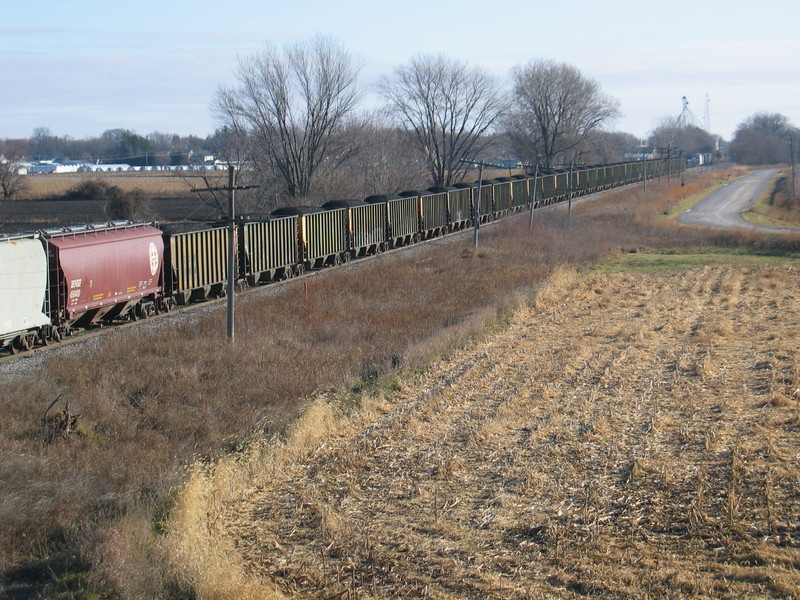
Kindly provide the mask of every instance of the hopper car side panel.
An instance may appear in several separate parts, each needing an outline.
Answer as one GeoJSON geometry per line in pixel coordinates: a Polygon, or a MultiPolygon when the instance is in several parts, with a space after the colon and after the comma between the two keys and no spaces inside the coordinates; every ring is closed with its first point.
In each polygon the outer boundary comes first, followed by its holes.
{"type": "Polygon", "coordinates": [[[0,236],[0,347],[4,347],[30,332],[37,332],[41,328],[50,325],[50,319],[47,314],[48,274],[48,264],[46,252],[37,234],[21,236],[0,236]]]}
{"type": "Polygon", "coordinates": [[[298,239],[297,234],[298,216],[287,216],[256,222],[246,222],[239,227],[240,258],[242,262],[242,273],[250,285],[293,276],[295,272],[295,266],[298,262],[298,239]]]}
{"type": "Polygon", "coordinates": [[[228,241],[229,233],[226,226],[166,234],[167,246],[165,269],[166,269],[168,294],[179,304],[184,304],[192,300],[202,300],[223,294],[228,276],[228,241]]]}
{"type": "Polygon", "coordinates": [[[515,179],[511,184],[511,207],[518,210],[526,205],[530,200],[529,184],[531,179],[526,178],[524,179],[515,179]]]}
{"type": "Polygon", "coordinates": [[[493,208],[494,200],[493,196],[494,188],[494,182],[490,180],[486,180],[480,185],[480,189],[476,188],[473,192],[475,194],[480,194],[479,210],[479,215],[480,223],[486,223],[493,219],[493,208]]]}
{"type": "Polygon", "coordinates": [[[448,226],[448,213],[447,192],[442,193],[426,194],[421,196],[421,231],[423,239],[427,239],[446,233],[448,226]]]}
{"type": "Polygon", "coordinates": [[[472,192],[471,188],[453,188],[448,195],[448,210],[450,227],[455,230],[459,230],[465,228],[472,221],[472,192]]]}
{"type": "Polygon", "coordinates": [[[512,192],[511,181],[500,181],[493,186],[493,193],[495,217],[498,218],[505,216],[512,206],[512,192]]]}
{"type": "Polygon", "coordinates": [[[305,259],[311,269],[325,265],[338,264],[347,253],[346,222],[346,209],[342,208],[304,214],[301,216],[304,242],[306,251],[305,259]]]}
{"type": "Polygon", "coordinates": [[[410,197],[406,198],[393,199],[388,201],[388,206],[389,228],[391,241],[393,246],[401,246],[416,242],[419,236],[419,205],[418,198],[410,197]]]}
{"type": "Polygon", "coordinates": [[[365,204],[351,207],[349,211],[349,224],[351,240],[351,250],[355,256],[363,256],[383,250],[387,241],[386,204],[365,204]]]}

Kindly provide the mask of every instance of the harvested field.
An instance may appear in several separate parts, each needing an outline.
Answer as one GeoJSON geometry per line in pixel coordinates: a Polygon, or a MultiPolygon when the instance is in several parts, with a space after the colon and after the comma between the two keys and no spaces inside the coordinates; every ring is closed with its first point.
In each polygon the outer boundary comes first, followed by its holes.
{"type": "MultiPolygon", "coordinates": [[[[138,189],[152,197],[167,198],[178,198],[187,196],[197,180],[197,173],[187,172],[132,172],[110,173],[104,172],[82,173],[41,174],[27,176],[24,180],[25,187],[19,195],[19,200],[27,200],[48,199],[61,196],[82,182],[89,180],[101,180],[127,191],[138,189]]],[[[211,173],[211,177],[217,178],[224,182],[227,176],[225,172],[211,173]]]]}
{"type": "Polygon", "coordinates": [[[790,268],[714,268],[678,272],[593,274],[557,271],[533,300],[519,310],[507,328],[462,351],[387,395],[360,396],[361,409],[346,416],[335,399],[322,395],[284,440],[267,442],[193,475],[181,495],[170,523],[171,556],[201,597],[396,598],[575,598],[587,595],[610,598],[787,598],[800,596],[800,293],[798,273],[790,268]]]}

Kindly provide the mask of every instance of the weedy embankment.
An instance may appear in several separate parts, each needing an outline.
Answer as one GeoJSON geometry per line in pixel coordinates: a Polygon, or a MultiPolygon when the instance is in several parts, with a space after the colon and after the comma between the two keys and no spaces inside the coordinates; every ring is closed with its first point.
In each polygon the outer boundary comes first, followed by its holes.
{"type": "MultiPolygon", "coordinates": [[[[413,369],[454,348],[507,311],[519,292],[538,286],[558,265],[586,266],[620,250],[708,245],[797,247],[797,242],[764,241],[761,237],[722,233],[714,236],[670,226],[661,215],[678,198],[663,199],[662,194],[676,189],[665,186],[624,190],[578,206],[569,221],[561,211],[538,213],[531,232],[525,216],[481,231],[481,248],[473,249],[468,235],[465,240],[388,256],[353,269],[338,269],[310,282],[307,295],[301,282],[290,283],[278,294],[264,298],[251,297],[239,303],[236,346],[230,349],[224,341],[224,311],[188,324],[162,326],[150,334],[141,331],[110,336],[79,355],[53,360],[36,377],[0,381],[4,419],[0,421],[0,479],[4,491],[0,505],[0,564],[9,586],[33,583],[46,592],[71,586],[78,590],[94,589],[124,597],[170,597],[182,595],[184,582],[164,570],[162,539],[165,518],[174,508],[174,490],[186,480],[188,467],[198,460],[212,464],[223,456],[251,447],[251,440],[283,433],[320,390],[365,388],[397,366],[413,369]],[[72,414],[80,414],[75,433],[49,442],[41,420],[45,408],[59,395],[70,402],[72,414]]],[[[712,183],[690,177],[678,193],[685,196],[712,183]]]]}

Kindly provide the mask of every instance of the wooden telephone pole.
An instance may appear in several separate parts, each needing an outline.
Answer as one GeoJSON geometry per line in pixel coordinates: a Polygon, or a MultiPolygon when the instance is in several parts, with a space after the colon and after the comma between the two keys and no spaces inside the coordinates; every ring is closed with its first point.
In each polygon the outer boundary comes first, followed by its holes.
{"type": "Polygon", "coordinates": [[[228,166],[228,186],[192,190],[196,192],[217,191],[227,192],[229,201],[228,214],[228,256],[227,309],[227,337],[230,342],[235,340],[234,321],[235,306],[234,305],[236,270],[235,216],[235,191],[251,189],[259,186],[236,186],[236,170],[235,166],[228,166]]]}

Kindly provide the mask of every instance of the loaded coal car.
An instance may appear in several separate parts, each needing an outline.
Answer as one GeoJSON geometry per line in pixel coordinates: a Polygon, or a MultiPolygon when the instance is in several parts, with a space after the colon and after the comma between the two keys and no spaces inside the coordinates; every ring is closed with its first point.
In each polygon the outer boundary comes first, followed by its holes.
{"type": "Polygon", "coordinates": [[[474,190],[473,194],[480,194],[479,211],[479,217],[481,225],[494,219],[494,192],[496,180],[492,179],[484,179],[475,183],[479,189],[474,190]]]}
{"type": "Polygon", "coordinates": [[[297,216],[298,254],[299,263],[298,270],[319,268],[336,265],[349,258],[348,245],[346,231],[346,210],[342,208],[326,210],[320,207],[299,206],[295,207],[284,207],[277,209],[270,214],[274,217],[285,216],[297,216]]]}
{"type": "Polygon", "coordinates": [[[299,261],[298,254],[298,216],[244,215],[238,218],[238,240],[239,272],[251,286],[292,277],[297,274],[299,261]]]}
{"type": "Polygon", "coordinates": [[[47,343],[53,335],[48,314],[48,263],[46,251],[38,234],[21,234],[19,235],[0,235],[0,346],[13,354],[20,350],[28,350],[37,342],[47,343]]]}
{"type": "Polygon", "coordinates": [[[387,233],[386,208],[380,204],[371,204],[364,201],[354,200],[336,200],[324,203],[321,207],[327,210],[336,209],[344,209],[346,213],[347,244],[349,253],[352,258],[367,256],[382,252],[388,248],[387,233]]]}
{"type": "Polygon", "coordinates": [[[387,225],[387,242],[391,248],[417,243],[420,239],[419,206],[418,198],[412,197],[402,197],[395,195],[375,195],[365,198],[365,203],[382,205],[387,225]]]}
{"type": "Polygon", "coordinates": [[[182,305],[195,301],[224,296],[228,278],[228,246],[229,232],[226,226],[214,226],[198,223],[178,223],[163,226],[163,244],[165,249],[164,268],[164,294],[166,298],[165,304],[167,309],[174,303],[182,305]]]}
{"type": "Polygon", "coordinates": [[[428,188],[429,192],[439,194],[443,193],[447,195],[447,199],[448,231],[455,231],[463,229],[471,224],[472,211],[471,186],[467,185],[467,187],[434,187],[428,188]]]}
{"type": "Polygon", "coordinates": [[[136,319],[157,312],[162,294],[162,269],[164,245],[161,231],[149,224],[116,221],[116,222],[43,230],[42,235],[46,243],[49,265],[49,282],[52,325],[58,329],[57,336],[70,333],[73,328],[82,327],[123,318],[136,319]]]}
{"type": "Polygon", "coordinates": [[[513,175],[511,178],[511,199],[512,210],[519,211],[529,203],[531,195],[531,186],[534,184],[532,178],[524,175],[513,175]]]}
{"type": "Polygon", "coordinates": [[[558,202],[557,175],[554,170],[549,170],[551,171],[542,177],[542,192],[541,197],[544,205],[549,205],[558,202]]]}
{"type": "Polygon", "coordinates": [[[598,189],[598,169],[595,165],[585,169],[583,177],[585,182],[585,189],[587,194],[595,193],[598,189]]]}
{"type": "Polygon", "coordinates": [[[411,198],[415,199],[419,216],[419,239],[429,239],[445,234],[448,229],[447,196],[446,192],[433,192],[429,190],[423,191],[413,190],[401,191],[399,196],[403,198],[411,198]]]}
{"type": "MultiPolygon", "coordinates": [[[[473,226],[475,200],[477,192],[477,183],[458,182],[453,187],[457,190],[456,194],[462,208],[466,208],[468,212],[459,215],[462,220],[460,229],[473,226]],[[462,204],[466,202],[466,207],[462,204]]],[[[451,217],[451,226],[455,229],[457,229],[456,225],[457,221],[451,217]]],[[[456,196],[452,192],[451,197],[456,196]]],[[[451,210],[451,215],[455,214],[451,210]]]]}
{"type": "Polygon", "coordinates": [[[500,177],[495,179],[493,187],[493,204],[494,218],[503,218],[512,210],[512,184],[513,180],[509,177],[500,177]]]}
{"type": "Polygon", "coordinates": [[[554,177],[555,179],[555,202],[562,202],[567,200],[570,186],[570,173],[569,169],[555,169],[554,177]]]}

